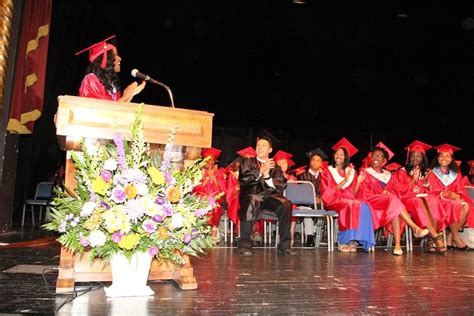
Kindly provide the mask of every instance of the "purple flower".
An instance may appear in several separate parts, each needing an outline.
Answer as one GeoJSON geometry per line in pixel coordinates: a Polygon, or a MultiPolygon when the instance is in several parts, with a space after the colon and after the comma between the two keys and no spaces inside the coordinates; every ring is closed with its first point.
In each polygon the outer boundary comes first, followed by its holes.
{"type": "Polygon", "coordinates": [[[82,235],[82,233],[79,235],[79,239],[82,246],[85,247],[89,246],[89,242],[87,238],[82,235]]]}
{"type": "Polygon", "coordinates": [[[110,171],[106,170],[102,170],[100,174],[100,176],[107,184],[112,178],[112,173],[110,171]]]}
{"type": "Polygon", "coordinates": [[[117,154],[118,156],[117,163],[122,169],[126,169],[125,156],[124,145],[122,137],[120,133],[115,133],[114,136],[114,142],[117,148],[117,154]]]}
{"type": "Polygon", "coordinates": [[[163,205],[164,216],[166,217],[174,215],[173,214],[173,210],[170,204],[167,204],[163,205]]]}
{"type": "Polygon", "coordinates": [[[163,220],[163,216],[162,216],[158,214],[154,215],[152,219],[154,219],[152,220],[158,223],[161,223],[163,220]]]}
{"type": "Polygon", "coordinates": [[[202,217],[209,212],[205,209],[198,209],[193,212],[196,217],[202,217]]]}
{"type": "Polygon", "coordinates": [[[175,180],[172,175],[168,172],[166,172],[164,173],[165,179],[165,181],[170,184],[175,184],[175,180]]]}
{"type": "Polygon", "coordinates": [[[210,196],[209,199],[209,203],[211,208],[214,208],[215,204],[215,198],[212,196],[210,196]]]}
{"type": "Polygon", "coordinates": [[[120,231],[116,231],[112,236],[112,241],[116,243],[119,243],[121,240],[123,236],[121,232],[120,231]]]}
{"type": "Polygon", "coordinates": [[[194,228],[195,229],[192,229],[191,233],[191,237],[194,239],[198,237],[199,233],[198,229],[194,228]]]}
{"type": "Polygon", "coordinates": [[[116,186],[112,191],[112,200],[117,203],[122,203],[124,202],[126,198],[126,194],[123,188],[119,186],[116,186]]]}
{"type": "Polygon", "coordinates": [[[191,240],[192,239],[190,234],[185,234],[183,238],[183,240],[187,245],[191,240]]]}
{"type": "Polygon", "coordinates": [[[99,203],[99,207],[101,207],[107,210],[111,208],[110,207],[106,202],[102,201],[99,203]]]}
{"type": "Polygon", "coordinates": [[[157,197],[155,201],[155,203],[159,205],[163,205],[165,203],[165,199],[161,197],[157,197]]]}
{"type": "Polygon", "coordinates": [[[142,228],[148,233],[152,233],[156,231],[156,225],[153,221],[149,220],[145,220],[142,225],[142,228]]]}
{"type": "Polygon", "coordinates": [[[154,246],[150,247],[148,250],[148,254],[151,256],[155,256],[158,252],[158,248],[154,246]]]}

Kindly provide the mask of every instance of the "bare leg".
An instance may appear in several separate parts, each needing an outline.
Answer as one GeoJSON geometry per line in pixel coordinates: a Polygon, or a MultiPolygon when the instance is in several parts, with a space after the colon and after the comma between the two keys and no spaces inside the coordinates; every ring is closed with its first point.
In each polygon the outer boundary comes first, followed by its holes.
{"type": "Polygon", "coordinates": [[[406,210],[405,209],[401,212],[400,216],[413,231],[414,232],[416,237],[423,237],[429,232],[428,230],[424,231],[413,221],[406,210]]]}
{"type": "Polygon", "coordinates": [[[451,223],[453,224],[449,225],[451,232],[450,237],[447,243],[449,244],[453,242],[453,240],[456,245],[456,247],[461,248],[465,247],[466,245],[462,239],[460,238],[458,230],[463,226],[467,218],[469,210],[469,206],[466,204],[461,208],[460,220],[459,222],[451,223]]]}
{"type": "Polygon", "coordinates": [[[392,225],[394,238],[395,248],[399,248],[401,247],[401,243],[400,238],[401,240],[400,225],[400,220],[398,216],[392,219],[392,225]]]}
{"type": "Polygon", "coordinates": [[[295,233],[296,221],[292,221],[290,227],[291,241],[290,246],[292,247],[294,243],[294,237],[295,233]]]}

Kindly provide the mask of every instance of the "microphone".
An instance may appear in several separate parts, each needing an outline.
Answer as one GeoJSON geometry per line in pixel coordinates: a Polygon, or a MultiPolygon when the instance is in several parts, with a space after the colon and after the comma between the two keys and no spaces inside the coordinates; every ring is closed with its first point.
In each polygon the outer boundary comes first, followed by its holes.
{"type": "Polygon", "coordinates": [[[173,95],[170,88],[166,85],[152,78],[148,75],[142,73],[137,70],[139,69],[134,69],[131,71],[131,75],[142,80],[151,82],[152,83],[159,85],[163,87],[168,91],[171,101],[171,105],[174,109],[175,106],[174,105],[173,95]]]}

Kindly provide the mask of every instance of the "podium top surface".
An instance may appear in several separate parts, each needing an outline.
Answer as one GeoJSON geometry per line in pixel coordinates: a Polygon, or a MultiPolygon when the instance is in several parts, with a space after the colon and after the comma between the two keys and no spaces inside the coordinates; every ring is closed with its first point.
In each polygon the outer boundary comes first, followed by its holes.
{"type": "MultiPolygon", "coordinates": [[[[71,137],[78,137],[108,139],[112,139],[116,132],[121,133],[126,139],[130,139],[130,128],[134,120],[136,110],[140,104],[64,95],[58,97],[58,107],[56,119],[57,135],[71,137]]],[[[145,142],[157,144],[166,144],[169,133],[174,126],[178,126],[175,138],[174,144],[178,145],[208,148],[212,146],[212,122],[214,114],[210,112],[143,104],[142,117],[144,128],[145,142]]]]}

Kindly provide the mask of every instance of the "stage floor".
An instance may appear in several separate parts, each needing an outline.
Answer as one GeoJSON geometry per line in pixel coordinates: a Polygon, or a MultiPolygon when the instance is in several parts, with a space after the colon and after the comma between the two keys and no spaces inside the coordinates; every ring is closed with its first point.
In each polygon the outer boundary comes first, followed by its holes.
{"type": "Polygon", "coordinates": [[[256,248],[252,257],[240,257],[236,248],[224,247],[215,248],[202,258],[191,258],[199,289],[182,291],[173,281],[157,282],[148,282],[156,296],[125,298],[106,298],[102,287],[111,283],[99,284],[80,283],[75,287],[77,291],[91,290],[73,299],[73,295],[54,295],[54,288],[58,270],[47,269],[59,265],[59,247],[52,243],[45,246],[0,249],[0,313],[19,313],[54,314],[58,308],[58,315],[169,315],[258,313],[269,314],[328,314],[432,314],[474,315],[474,252],[449,251],[446,256],[429,254],[416,247],[413,252],[397,258],[380,246],[374,253],[328,253],[326,249],[296,248],[297,256],[277,256],[275,248],[256,248]],[[44,282],[42,272],[46,272],[45,279],[48,285],[44,282]]]}

